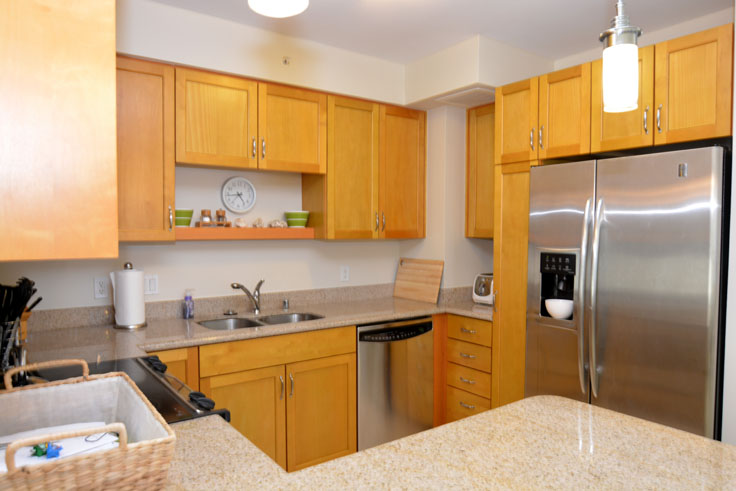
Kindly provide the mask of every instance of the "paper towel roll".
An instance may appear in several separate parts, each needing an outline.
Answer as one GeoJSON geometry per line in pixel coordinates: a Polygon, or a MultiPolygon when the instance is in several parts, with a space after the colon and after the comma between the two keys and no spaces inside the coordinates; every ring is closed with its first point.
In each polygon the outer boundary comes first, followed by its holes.
{"type": "Polygon", "coordinates": [[[113,287],[113,301],[115,312],[115,328],[136,328],[145,326],[144,277],[144,271],[132,269],[131,263],[126,263],[124,270],[112,272],[110,274],[113,287]]]}

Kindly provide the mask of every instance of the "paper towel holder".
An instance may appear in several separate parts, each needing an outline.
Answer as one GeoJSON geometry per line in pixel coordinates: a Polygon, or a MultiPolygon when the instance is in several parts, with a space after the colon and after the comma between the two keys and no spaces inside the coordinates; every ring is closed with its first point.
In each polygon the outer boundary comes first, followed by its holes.
{"type": "MultiPolygon", "coordinates": [[[[127,329],[131,330],[146,327],[147,323],[145,319],[145,304],[143,298],[143,290],[141,284],[140,297],[140,302],[142,306],[142,318],[135,320],[140,320],[139,322],[123,323],[118,322],[117,290],[115,278],[115,272],[111,272],[110,276],[113,287],[113,307],[115,311],[114,318],[114,328],[119,329],[127,329]]],[[[126,262],[123,266],[123,272],[133,272],[134,268],[131,262],[126,262]]]]}

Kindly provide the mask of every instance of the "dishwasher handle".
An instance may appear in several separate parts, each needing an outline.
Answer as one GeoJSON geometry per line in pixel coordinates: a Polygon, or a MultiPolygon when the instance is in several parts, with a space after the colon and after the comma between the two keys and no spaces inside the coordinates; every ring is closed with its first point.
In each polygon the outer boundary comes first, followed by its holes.
{"type": "Polygon", "coordinates": [[[431,319],[424,320],[401,322],[363,326],[358,326],[358,342],[375,342],[380,343],[400,341],[413,338],[432,331],[432,323],[431,319]]]}

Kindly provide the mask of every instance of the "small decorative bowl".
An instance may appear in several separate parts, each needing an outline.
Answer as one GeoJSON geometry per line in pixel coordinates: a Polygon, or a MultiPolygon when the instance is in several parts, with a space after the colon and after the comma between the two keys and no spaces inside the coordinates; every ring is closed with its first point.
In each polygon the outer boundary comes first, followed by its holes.
{"type": "Polygon", "coordinates": [[[191,223],[192,218],[191,216],[189,217],[176,217],[175,219],[175,223],[176,227],[189,227],[191,223]]]}
{"type": "Polygon", "coordinates": [[[290,218],[295,218],[308,219],[309,213],[311,212],[307,211],[288,211],[284,212],[284,214],[287,220],[290,218]]]}
{"type": "Polygon", "coordinates": [[[306,226],[308,218],[287,218],[286,221],[289,227],[294,228],[303,228],[306,226]]]}
{"type": "Polygon", "coordinates": [[[193,215],[193,209],[176,209],[175,212],[175,217],[178,218],[187,218],[191,219],[193,215]]]}

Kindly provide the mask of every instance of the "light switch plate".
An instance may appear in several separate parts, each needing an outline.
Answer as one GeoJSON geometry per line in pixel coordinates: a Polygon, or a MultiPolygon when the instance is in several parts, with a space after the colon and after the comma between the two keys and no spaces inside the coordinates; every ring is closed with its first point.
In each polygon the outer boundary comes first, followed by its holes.
{"type": "Polygon", "coordinates": [[[105,277],[95,277],[93,280],[93,284],[94,298],[98,299],[109,298],[109,279],[105,277]]]}
{"type": "Polygon", "coordinates": [[[343,282],[348,282],[350,278],[350,267],[345,265],[344,265],[340,267],[340,281],[343,282]]]}
{"type": "Polygon", "coordinates": [[[159,294],[158,287],[158,275],[144,275],[144,295],[159,294]]]}

